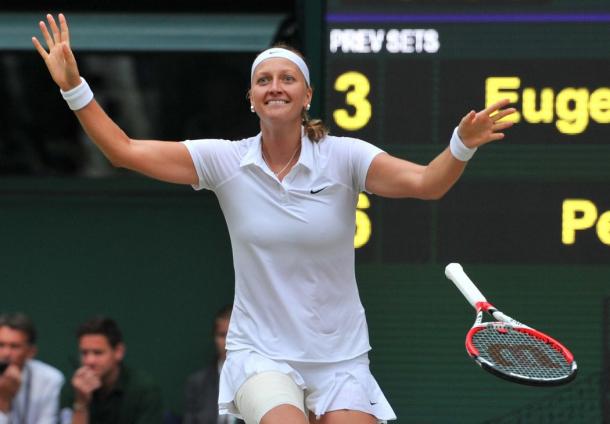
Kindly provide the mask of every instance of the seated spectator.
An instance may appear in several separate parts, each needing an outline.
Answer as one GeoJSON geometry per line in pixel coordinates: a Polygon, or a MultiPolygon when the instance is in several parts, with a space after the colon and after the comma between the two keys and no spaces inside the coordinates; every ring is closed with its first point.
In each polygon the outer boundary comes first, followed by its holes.
{"type": "Polygon", "coordinates": [[[120,329],[114,320],[104,317],[96,317],[82,324],[77,331],[77,335],[81,366],[73,375],[70,387],[66,387],[62,396],[61,424],[153,424],[162,422],[162,402],[159,388],[148,375],[124,365],[123,360],[126,349],[120,329]]]}
{"type": "Polygon", "coordinates": [[[55,424],[58,418],[60,390],[64,382],[64,378],[61,372],[55,368],[38,360],[33,359],[37,352],[36,341],[36,331],[32,320],[24,314],[20,313],[0,314],[0,424],[16,423],[21,424],[55,424]]]}
{"type": "Polygon", "coordinates": [[[196,372],[189,377],[186,384],[186,396],[184,422],[183,424],[230,424],[244,423],[231,415],[218,415],[219,375],[226,357],[225,343],[232,309],[232,305],[227,305],[219,310],[215,317],[212,330],[216,352],[215,356],[208,366],[196,372]]]}

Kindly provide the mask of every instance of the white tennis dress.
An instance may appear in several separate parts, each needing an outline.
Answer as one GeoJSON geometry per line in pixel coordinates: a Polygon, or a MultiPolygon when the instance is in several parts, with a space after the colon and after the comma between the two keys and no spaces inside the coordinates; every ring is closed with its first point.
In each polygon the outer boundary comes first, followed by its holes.
{"type": "MultiPolygon", "coordinates": [[[[195,188],[215,191],[226,220],[231,240],[235,274],[235,299],[227,339],[228,353],[239,351],[254,352],[264,358],[301,363],[337,363],[360,357],[371,349],[364,310],[360,300],[355,277],[354,254],[355,211],[359,193],[364,191],[367,172],[374,157],[383,150],[358,139],[327,136],[316,144],[303,135],[299,160],[284,179],[280,182],[262,159],[261,133],[254,137],[238,141],[216,140],[188,140],[184,142],[193,160],[199,179],[195,188]]],[[[224,396],[229,403],[238,387],[226,387],[221,376],[221,413],[224,396]]],[[[248,375],[232,375],[230,386],[241,384],[248,375]]]]}

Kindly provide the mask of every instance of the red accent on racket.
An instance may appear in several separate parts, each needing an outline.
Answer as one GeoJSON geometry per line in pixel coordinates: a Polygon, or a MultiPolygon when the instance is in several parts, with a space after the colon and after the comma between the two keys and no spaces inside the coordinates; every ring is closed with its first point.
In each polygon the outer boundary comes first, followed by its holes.
{"type": "Polygon", "coordinates": [[[476,320],[467,334],[465,344],[468,355],[485,370],[501,378],[522,384],[546,386],[560,385],[570,382],[576,377],[577,365],[571,352],[557,340],[506,315],[489,303],[466,274],[460,264],[452,263],[445,268],[445,274],[456,286],[476,311],[476,320]],[[484,311],[493,317],[496,321],[482,323],[484,311]]]}

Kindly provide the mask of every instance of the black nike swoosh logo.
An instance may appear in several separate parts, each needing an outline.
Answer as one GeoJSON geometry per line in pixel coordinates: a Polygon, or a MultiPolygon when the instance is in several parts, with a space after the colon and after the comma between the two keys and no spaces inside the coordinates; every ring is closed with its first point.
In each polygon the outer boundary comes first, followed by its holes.
{"type": "Polygon", "coordinates": [[[310,190],[311,195],[312,194],[316,194],[320,192],[326,188],[327,188],[327,186],[320,189],[316,190],[311,189],[313,190],[310,190]]]}

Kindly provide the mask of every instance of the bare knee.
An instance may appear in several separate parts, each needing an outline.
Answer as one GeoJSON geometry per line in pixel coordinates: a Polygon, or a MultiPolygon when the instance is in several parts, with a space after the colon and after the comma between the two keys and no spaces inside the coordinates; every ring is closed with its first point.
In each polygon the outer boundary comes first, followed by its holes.
{"type": "Polygon", "coordinates": [[[320,424],[377,424],[377,420],[375,416],[364,412],[352,410],[334,410],[326,413],[316,422],[320,424]]]}
{"type": "Polygon", "coordinates": [[[307,424],[306,417],[302,410],[292,405],[280,405],[272,409],[263,416],[259,424],[307,424]]]}

